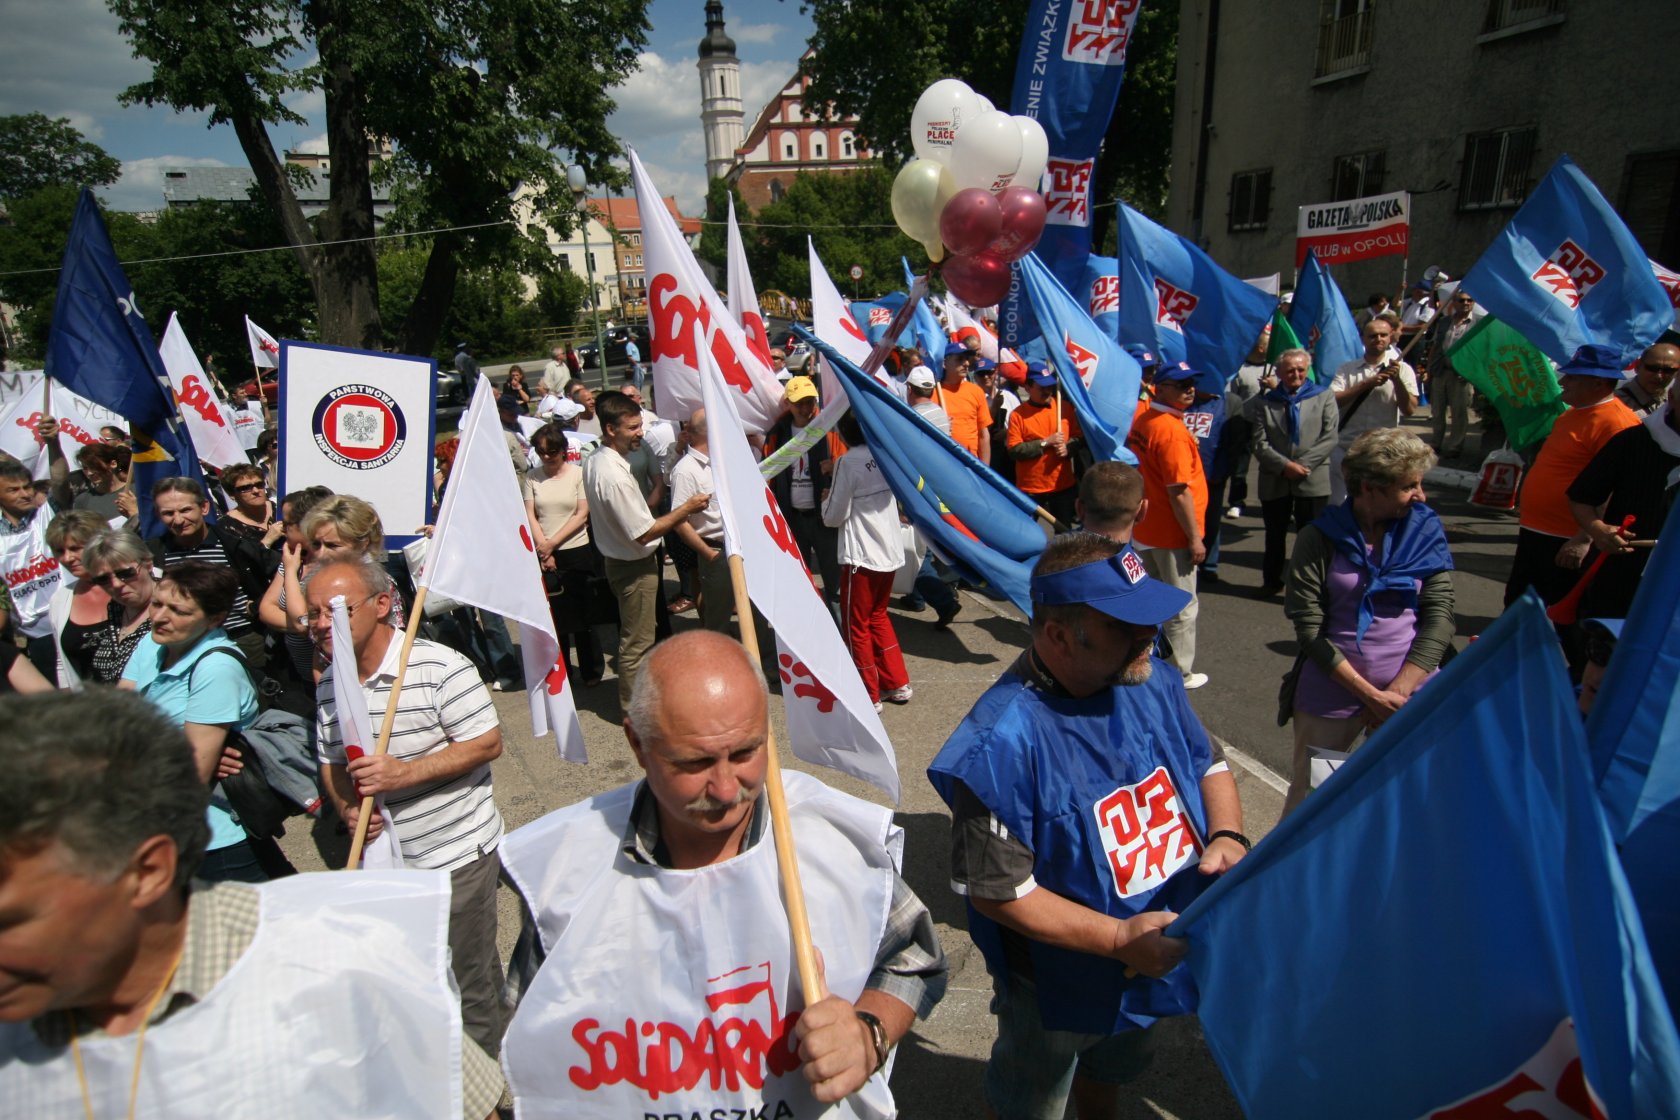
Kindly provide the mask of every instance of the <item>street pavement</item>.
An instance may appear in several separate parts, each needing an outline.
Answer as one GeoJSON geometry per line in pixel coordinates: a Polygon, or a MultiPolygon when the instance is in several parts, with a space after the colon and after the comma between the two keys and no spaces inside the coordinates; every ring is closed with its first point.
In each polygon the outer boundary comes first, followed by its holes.
{"type": "MultiPolygon", "coordinates": [[[[989,1009],[991,986],[982,958],[967,936],[963,903],[948,887],[949,814],[925,778],[925,769],[956,724],[1027,643],[1027,626],[1013,607],[964,590],[961,611],[948,631],[935,630],[933,612],[892,611],[916,694],[907,706],[888,706],[883,716],[898,758],[904,793],[895,818],[906,834],[904,877],[931,910],[952,969],[947,995],[901,1046],[892,1082],[902,1114],[910,1118],[983,1116],[981,1080],[995,1032],[989,1009]]],[[[1256,505],[1249,514],[1226,522],[1218,583],[1202,588],[1196,668],[1209,674],[1210,683],[1189,696],[1208,729],[1226,745],[1245,810],[1245,830],[1256,842],[1278,822],[1289,761],[1291,735],[1275,721],[1277,687],[1294,656],[1293,634],[1278,598],[1259,596],[1262,532],[1256,505]]],[[[614,678],[610,674],[599,687],[581,690],[577,701],[591,760],[585,767],[559,761],[551,739],[533,740],[523,695],[497,694],[506,750],[494,767],[496,799],[510,829],[640,776],[619,726],[614,678]]],[[[1233,1120],[1242,1116],[1192,1017],[1161,1023],[1153,1068],[1123,1093],[1122,1117],[1233,1120]]],[[[1515,516],[1469,507],[1465,492],[1430,487],[1429,503],[1442,514],[1458,567],[1459,645],[1484,628],[1500,610],[1502,585],[1516,535],[1515,516]]],[[[301,870],[343,866],[347,844],[334,822],[317,822],[312,829],[295,826],[283,844],[301,870]]],[[[518,903],[505,886],[500,893],[500,937],[505,958],[519,929],[518,903]]],[[[841,789],[881,803],[879,791],[836,772],[820,771],[820,777],[841,789]]],[[[778,745],[786,742],[779,705],[771,704],[778,745]]],[[[814,769],[792,758],[782,746],[784,766],[814,769]]],[[[677,627],[696,625],[691,612],[678,620],[677,627]]],[[[1257,945],[1255,968],[1265,967],[1257,945]]]]}

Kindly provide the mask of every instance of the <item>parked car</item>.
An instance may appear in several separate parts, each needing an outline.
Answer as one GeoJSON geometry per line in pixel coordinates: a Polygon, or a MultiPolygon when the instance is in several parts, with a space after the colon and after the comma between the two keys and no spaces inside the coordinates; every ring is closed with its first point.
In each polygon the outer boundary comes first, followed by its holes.
{"type": "Polygon", "coordinates": [[[440,362],[436,371],[436,406],[463,405],[467,402],[461,378],[453,366],[440,362]]]}
{"type": "MultiPolygon", "coordinates": [[[[644,365],[651,360],[651,346],[646,326],[639,324],[631,326],[617,326],[604,331],[606,350],[606,365],[610,369],[626,365],[626,345],[630,338],[634,337],[644,365]]],[[[591,370],[597,368],[596,356],[598,347],[594,341],[588,341],[576,349],[586,375],[591,370]]]]}
{"type": "MultiPolygon", "coordinates": [[[[269,405],[274,407],[278,402],[278,389],[277,370],[265,370],[260,385],[260,391],[261,399],[269,405]]],[[[243,389],[249,399],[254,400],[258,399],[259,393],[259,383],[256,379],[244,383],[243,389]]]]}
{"type": "Polygon", "coordinates": [[[812,357],[813,352],[807,343],[800,341],[796,341],[792,348],[788,351],[785,364],[789,370],[803,374],[812,357]]]}

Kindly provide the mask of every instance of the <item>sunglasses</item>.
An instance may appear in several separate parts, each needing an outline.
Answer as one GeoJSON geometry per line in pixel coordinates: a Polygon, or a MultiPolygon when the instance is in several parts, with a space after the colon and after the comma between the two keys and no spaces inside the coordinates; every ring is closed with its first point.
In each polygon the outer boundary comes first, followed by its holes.
{"type": "Polygon", "coordinates": [[[1654,365],[1647,363],[1642,363],[1642,368],[1649,372],[1657,374],[1675,375],[1680,373],[1680,366],[1666,365],[1654,365]]]}
{"type": "Polygon", "coordinates": [[[241,493],[257,491],[261,491],[266,489],[265,483],[258,481],[234,487],[233,489],[235,493],[241,493]]]}
{"type": "Polygon", "coordinates": [[[90,576],[89,581],[94,585],[106,588],[111,587],[115,582],[128,583],[133,582],[138,576],[140,569],[136,566],[114,569],[96,576],[90,576]]]}

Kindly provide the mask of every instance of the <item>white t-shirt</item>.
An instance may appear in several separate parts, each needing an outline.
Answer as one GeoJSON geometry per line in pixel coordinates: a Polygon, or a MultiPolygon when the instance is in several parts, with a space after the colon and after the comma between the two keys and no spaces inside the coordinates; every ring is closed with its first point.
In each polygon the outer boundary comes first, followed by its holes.
{"type": "MultiPolygon", "coordinates": [[[[690,447],[671,472],[671,499],[673,507],[678,507],[696,494],[714,495],[714,483],[708,455],[697,448],[690,447]]],[[[688,522],[704,541],[715,542],[723,539],[723,529],[720,511],[715,496],[702,511],[689,515],[688,522]]]]}
{"type": "MultiPolygon", "coordinates": [[[[1392,428],[1399,425],[1401,417],[1394,384],[1386,382],[1370,391],[1350,416],[1349,411],[1354,405],[1353,398],[1340,406],[1342,415],[1347,418],[1340,431],[1339,444],[1345,450],[1361,432],[1383,428],[1392,428]]],[[[1368,364],[1363,357],[1344,364],[1335,373],[1330,388],[1333,393],[1339,393],[1350,386],[1358,385],[1375,376],[1379,368],[1398,356],[1398,352],[1391,348],[1377,364],[1368,364]]],[[[1414,401],[1418,395],[1418,384],[1415,373],[1409,364],[1400,362],[1400,380],[1414,401]]]]}

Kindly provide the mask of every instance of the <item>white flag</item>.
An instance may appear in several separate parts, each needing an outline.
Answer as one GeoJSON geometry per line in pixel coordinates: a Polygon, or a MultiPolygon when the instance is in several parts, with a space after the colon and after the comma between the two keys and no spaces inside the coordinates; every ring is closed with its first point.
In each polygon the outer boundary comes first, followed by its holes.
{"type": "Polygon", "coordinates": [[[236,423],[231,411],[220,401],[184,333],[176,314],[172,312],[159,347],[159,352],[168,375],[189,435],[200,460],[218,468],[251,462],[236,435],[236,423]]]}
{"type": "MultiPolygon", "coordinates": [[[[376,742],[358,669],[345,599],[342,595],[331,598],[332,624],[332,689],[335,713],[347,759],[354,760],[373,750],[376,742]]],[[[365,846],[361,867],[367,870],[401,869],[404,865],[394,823],[382,799],[376,796],[374,803],[382,821],[382,830],[365,846]]]]}
{"type": "Polygon", "coordinates": [[[791,751],[803,760],[836,768],[876,785],[896,803],[901,792],[894,750],[850,655],[805,566],[788,524],[759,472],[726,384],[711,362],[705,360],[701,386],[706,413],[714,492],[724,525],[727,553],[741,556],[750,598],[775,630],[791,751]]]}
{"type": "Polygon", "coordinates": [[[278,341],[266,331],[255,325],[246,315],[245,322],[253,367],[258,370],[278,368],[280,350],[278,341]]]}
{"type": "Polygon", "coordinates": [[[733,191],[728,194],[727,235],[727,286],[729,311],[742,328],[744,334],[754,353],[768,366],[770,362],[771,343],[767,334],[759,302],[753,284],[733,205],[733,191]]]}
{"type": "Polygon", "coordinates": [[[994,362],[999,361],[999,346],[997,337],[979,320],[975,317],[961,300],[951,295],[946,301],[945,305],[948,316],[950,332],[954,335],[966,327],[973,327],[980,338],[980,352],[983,357],[994,362]]]}
{"type": "Polygon", "coordinates": [[[517,621],[534,734],[540,737],[553,729],[561,758],[586,762],[583,736],[549,606],[519,484],[507,452],[490,381],[481,375],[473,396],[424,567],[416,583],[451,599],[517,621]]]}
{"type": "Polygon", "coordinates": [[[661,416],[684,419],[701,406],[699,350],[707,349],[720,370],[741,418],[751,432],[764,433],[782,415],[784,392],[765,359],[756,354],[730,310],[706,279],[658,191],[632,149],[630,163],[641,216],[650,329],[650,360],[661,416]]]}
{"type": "MultiPolygon", "coordinates": [[[[41,418],[41,379],[44,375],[37,370],[16,374],[23,388],[20,394],[0,416],[0,449],[31,468],[36,479],[46,479],[49,475],[49,464],[45,447],[36,435],[36,426],[41,418]]],[[[54,382],[51,387],[51,412],[60,422],[59,446],[74,471],[77,452],[84,446],[103,442],[98,427],[105,424],[127,425],[119,416],[54,382]]]]}

